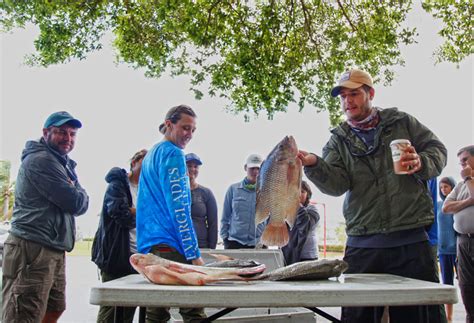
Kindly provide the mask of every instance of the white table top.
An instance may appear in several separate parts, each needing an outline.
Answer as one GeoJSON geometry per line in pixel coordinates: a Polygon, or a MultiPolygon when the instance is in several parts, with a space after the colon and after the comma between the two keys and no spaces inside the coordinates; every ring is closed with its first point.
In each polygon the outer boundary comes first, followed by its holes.
{"type": "Polygon", "coordinates": [[[309,307],[320,306],[324,307],[339,306],[424,305],[454,303],[458,301],[456,289],[452,286],[439,284],[392,275],[384,274],[346,274],[336,279],[312,281],[282,282],[263,281],[241,282],[225,282],[204,286],[173,286],[152,284],[139,275],[131,275],[115,280],[99,284],[91,288],[90,303],[95,305],[118,306],[152,306],[175,307],[309,307]]]}

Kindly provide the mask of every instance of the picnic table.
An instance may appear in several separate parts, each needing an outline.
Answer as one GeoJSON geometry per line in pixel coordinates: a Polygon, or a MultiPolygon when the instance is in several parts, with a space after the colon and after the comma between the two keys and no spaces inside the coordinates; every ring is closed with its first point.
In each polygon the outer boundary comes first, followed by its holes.
{"type": "Polygon", "coordinates": [[[140,275],[131,275],[115,280],[99,284],[91,288],[90,295],[90,303],[95,305],[114,306],[116,310],[116,320],[119,320],[124,306],[139,306],[141,310],[139,321],[144,322],[145,307],[192,307],[221,308],[225,309],[203,321],[210,322],[238,308],[279,307],[304,307],[335,322],[339,321],[317,307],[363,306],[433,305],[438,304],[457,303],[458,299],[455,287],[388,274],[345,274],[336,279],[309,281],[252,281],[248,282],[238,281],[219,282],[204,286],[176,286],[152,284],[140,275]]]}

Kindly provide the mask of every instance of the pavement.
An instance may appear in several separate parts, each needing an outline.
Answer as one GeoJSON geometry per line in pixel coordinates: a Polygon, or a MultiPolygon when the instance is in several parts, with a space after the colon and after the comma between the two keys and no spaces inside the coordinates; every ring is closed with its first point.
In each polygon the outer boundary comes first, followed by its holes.
{"type": "MultiPolygon", "coordinates": [[[[96,321],[98,306],[89,304],[89,297],[90,287],[100,282],[99,276],[96,265],[90,261],[90,257],[84,256],[68,256],[66,262],[66,267],[67,287],[66,285],[67,308],[59,320],[60,323],[87,323],[96,321]]],[[[465,311],[462,303],[460,294],[458,288],[458,294],[459,302],[454,305],[454,323],[465,323],[465,311]]],[[[320,308],[339,319],[340,308],[320,308]]],[[[317,316],[317,322],[330,322],[319,316],[317,316]]],[[[135,321],[138,322],[138,313],[135,318],[135,321]]]]}

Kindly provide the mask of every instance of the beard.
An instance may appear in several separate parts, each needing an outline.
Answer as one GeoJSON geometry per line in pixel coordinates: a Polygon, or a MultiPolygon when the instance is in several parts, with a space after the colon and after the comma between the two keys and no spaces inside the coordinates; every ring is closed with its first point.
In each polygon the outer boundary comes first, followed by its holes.
{"type": "Polygon", "coordinates": [[[53,134],[49,132],[45,139],[46,143],[49,147],[57,152],[61,155],[66,155],[72,150],[73,146],[71,143],[71,148],[67,150],[63,149],[60,145],[66,143],[66,142],[61,141],[57,143],[52,139],[53,134]]]}

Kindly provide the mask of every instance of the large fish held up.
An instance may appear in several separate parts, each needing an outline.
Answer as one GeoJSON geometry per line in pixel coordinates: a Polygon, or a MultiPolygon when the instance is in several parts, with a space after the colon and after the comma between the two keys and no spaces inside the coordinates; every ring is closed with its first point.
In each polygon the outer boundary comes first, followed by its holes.
{"type": "Polygon", "coordinates": [[[269,221],[261,237],[261,243],[270,246],[283,246],[287,244],[289,240],[288,228],[286,223],[293,227],[296,217],[299,204],[302,176],[302,165],[301,160],[297,157],[298,149],[295,139],[291,136],[285,136],[275,147],[266,158],[261,166],[257,182],[256,219],[257,224],[269,217],[269,221]]]}

